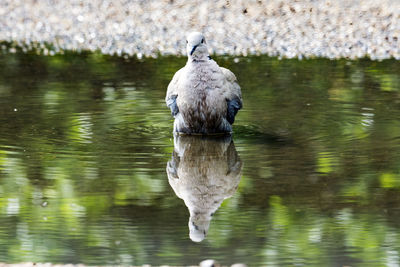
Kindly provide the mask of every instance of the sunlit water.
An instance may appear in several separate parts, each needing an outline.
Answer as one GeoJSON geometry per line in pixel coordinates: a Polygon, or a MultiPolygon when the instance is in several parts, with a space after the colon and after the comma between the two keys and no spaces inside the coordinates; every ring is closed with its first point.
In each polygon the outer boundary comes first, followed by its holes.
{"type": "Polygon", "coordinates": [[[217,62],[235,72],[242,87],[244,107],[237,116],[232,139],[195,139],[174,140],[172,133],[172,119],[164,103],[165,90],[171,77],[185,62],[184,58],[163,58],[155,60],[131,61],[94,54],[47,57],[18,54],[0,56],[0,262],[52,262],[57,263],[182,265],[196,264],[204,259],[213,258],[226,265],[241,261],[251,266],[281,265],[324,266],[399,266],[400,258],[400,63],[396,61],[382,61],[278,60],[265,57],[240,58],[236,64],[233,58],[217,58],[217,62]]]}

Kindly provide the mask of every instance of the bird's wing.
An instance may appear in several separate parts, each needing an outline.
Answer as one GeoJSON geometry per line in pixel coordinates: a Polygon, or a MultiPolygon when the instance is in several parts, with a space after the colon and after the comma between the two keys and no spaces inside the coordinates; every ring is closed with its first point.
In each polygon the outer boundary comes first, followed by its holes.
{"type": "Polygon", "coordinates": [[[179,112],[178,105],[177,107],[176,99],[178,95],[178,87],[180,79],[182,75],[183,71],[184,68],[182,68],[176,72],[168,86],[165,100],[167,105],[171,110],[171,115],[176,116],[179,112]]]}
{"type": "Polygon", "coordinates": [[[185,67],[183,67],[175,73],[171,81],[168,86],[167,90],[166,99],[165,97],[166,102],[170,99],[172,95],[177,95],[179,81],[182,75],[184,68],[185,67]]]}
{"type": "Polygon", "coordinates": [[[243,103],[242,102],[241,89],[238,83],[237,82],[236,76],[228,69],[221,67],[220,68],[225,78],[225,82],[224,86],[226,89],[227,112],[227,119],[230,124],[233,124],[234,122],[235,117],[237,113],[242,107],[243,103]]]}
{"type": "Polygon", "coordinates": [[[229,88],[229,92],[228,97],[230,99],[239,98],[241,103],[242,96],[241,95],[241,89],[237,81],[236,77],[230,70],[223,67],[220,67],[221,70],[226,80],[226,82],[225,87],[229,88]]]}

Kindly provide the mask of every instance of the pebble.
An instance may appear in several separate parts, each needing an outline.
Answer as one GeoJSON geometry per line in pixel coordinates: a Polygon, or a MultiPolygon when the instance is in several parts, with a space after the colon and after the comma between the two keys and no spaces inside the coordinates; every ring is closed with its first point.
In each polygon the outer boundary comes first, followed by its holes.
{"type": "Polygon", "coordinates": [[[215,267],[219,266],[216,261],[211,259],[206,259],[208,260],[204,260],[200,262],[199,267],[215,267]]]}
{"type": "Polygon", "coordinates": [[[376,60],[391,58],[400,59],[400,0],[390,0],[292,0],[248,1],[210,0],[201,1],[171,0],[139,0],[135,1],[123,0],[93,0],[89,1],[75,0],[66,1],[44,0],[2,0],[0,7],[0,41],[10,43],[8,50],[13,53],[18,48],[24,51],[34,50],[49,56],[68,50],[78,51],[101,51],[101,53],[120,56],[155,57],[162,55],[185,55],[185,37],[188,32],[195,30],[201,31],[206,35],[211,54],[241,56],[265,54],[282,58],[299,58],[322,57],[334,59],[341,58],[353,59],[367,57],[376,60]]]}

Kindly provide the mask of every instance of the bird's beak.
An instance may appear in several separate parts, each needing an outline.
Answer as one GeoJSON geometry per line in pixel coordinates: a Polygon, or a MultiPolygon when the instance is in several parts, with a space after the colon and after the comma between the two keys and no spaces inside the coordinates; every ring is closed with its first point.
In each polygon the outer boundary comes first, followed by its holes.
{"type": "Polygon", "coordinates": [[[198,45],[194,45],[196,46],[193,46],[192,51],[191,49],[190,55],[192,55],[196,49],[198,45]]]}

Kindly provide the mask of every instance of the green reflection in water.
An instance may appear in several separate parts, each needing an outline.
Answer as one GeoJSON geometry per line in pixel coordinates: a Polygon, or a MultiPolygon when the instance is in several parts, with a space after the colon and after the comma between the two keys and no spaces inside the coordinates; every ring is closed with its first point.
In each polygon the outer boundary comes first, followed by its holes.
{"type": "Polygon", "coordinates": [[[214,258],[225,264],[244,262],[252,266],[303,264],[309,266],[382,266],[399,263],[400,257],[400,119],[400,65],[398,61],[382,61],[278,60],[265,57],[241,58],[237,64],[230,58],[217,58],[218,62],[236,73],[242,87],[244,106],[234,125],[234,144],[243,164],[241,180],[234,195],[223,202],[212,218],[206,240],[194,244],[189,238],[189,212],[182,199],[178,198],[169,184],[165,167],[173,152],[172,120],[164,101],[166,87],[174,72],[186,63],[184,58],[164,58],[142,61],[126,60],[94,54],[67,54],[62,56],[44,57],[17,53],[0,56],[0,262],[30,261],[99,264],[195,264],[206,258],[214,258]]]}

